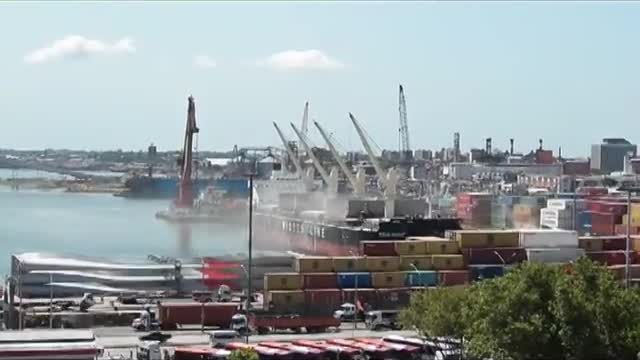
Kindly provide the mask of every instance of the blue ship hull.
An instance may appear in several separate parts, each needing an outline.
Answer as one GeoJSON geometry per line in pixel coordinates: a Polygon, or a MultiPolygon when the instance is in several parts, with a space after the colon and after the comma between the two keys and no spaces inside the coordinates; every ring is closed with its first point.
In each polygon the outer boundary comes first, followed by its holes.
{"type": "MultiPolygon", "coordinates": [[[[168,199],[177,197],[178,187],[178,179],[174,178],[135,177],[126,181],[125,186],[126,190],[116,195],[118,196],[136,198],[159,199],[168,199]]],[[[213,186],[228,193],[231,197],[247,197],[249,193],[248,179],[199,179],[194,181],[194,197],[206,190],[207,187],[213,186]]]]}

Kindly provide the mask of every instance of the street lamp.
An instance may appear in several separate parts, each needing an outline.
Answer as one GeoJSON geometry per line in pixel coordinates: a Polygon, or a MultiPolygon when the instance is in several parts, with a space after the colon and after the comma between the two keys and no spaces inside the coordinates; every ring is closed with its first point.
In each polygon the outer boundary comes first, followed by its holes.
{"type": "MultiPolygon", "coordinates": [[[[249,327],[251,304],[252,283],[252,279],[253,245],[252,247],[253,239],[253,205],[254,199],[253,195],[254,191],[253,179],[254,181],[255,172],[251,172],[248,174],[249,180],[249,205],[248,244],[248,270],[242,267],[247,277],[247,288],[246,311],[245,309],[247,324],[247,328],[249,327]]],[[[246,338],[247,344],[249,340],[249,331],[247,331],[246,338]]]]}
{"type": "MultiPolygon", "coordinates": [[[[358,302],[358,278],[359,274],[357,272],[355,275],[355,281],[354,302],[354,307],[353,330],[352,336],[355,337],[355,332],[357,328],[357,324],[358,320],[357,316],[358,312],[357,304],[358,302]]],[[[351,250],[349,250],[349,252],[353,257],[357,258],[358,256],[351,250]]]]}
{"type": "Polygon", "coordinates": [[[625,260],[625,287],[629,287],[630,283],[630,257],[629,259],[630,251],[630,243],[631,221],[631,194],[640,192],[640,187],[624,187],[624,186],[617,189],[621,191],[627,192],[627,216],[626,237],[625,260]]]}
{"type": "MultiPolygon", "coordinates": [[[[240,266],[244,273],[247,278],[247,282],[248,280],[249,282],[250,276],[244,264],[241,264],[240,266]]],[[[247,327],[248,327],[249,321],[249,316],[248,307],[245,312],[246,313],[245,315],[247,323],[247,327]]],[[[246,331],[245,337],[245,341],[248,345],[249,341],[249,331],[246,331]]],[[[249,296],[247,302],[249,303],[251,302],[249,296]]]]}

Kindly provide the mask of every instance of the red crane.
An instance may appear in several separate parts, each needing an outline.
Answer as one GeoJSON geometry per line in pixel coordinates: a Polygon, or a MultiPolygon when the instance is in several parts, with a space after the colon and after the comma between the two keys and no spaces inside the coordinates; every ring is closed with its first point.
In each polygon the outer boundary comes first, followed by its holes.
{"type": "Polygon", "coordinates": [[[193,140],[194,134],[198,134],[199,130],[196,124],[195,107],[194,99],[191,95],[188,99],[188,108],[186,128],[181,163],[178,196],[175,205],[180,208],[192,208],[194,196],[193,193],[193,185],[191,177],[193,157],[193,140]]]}

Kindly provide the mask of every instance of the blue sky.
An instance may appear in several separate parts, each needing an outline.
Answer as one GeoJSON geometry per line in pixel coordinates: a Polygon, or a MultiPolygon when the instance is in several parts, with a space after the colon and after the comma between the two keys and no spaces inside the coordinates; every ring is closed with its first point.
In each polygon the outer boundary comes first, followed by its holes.
{"type": "MultiPolygon", "coordinates": [[[[17,148],[142,149],[153,141],[162,149],[176,149],[181,145],[188,94],[195,95],[200,129],[199,149],[229,149],[234,145],[280,145],[271,121],[289,130],[288,122],[300,122],[305,99],[311,101],[311,115],[335,133],[343,149],[362,149],[346,115],[352,111],[382,148],[398,148],[397,84],[405,85],[412,148],[438,148],[451,145],[453,132],[460,131],[463,149],[482,146],[484,137],[493,137],[495,147],[506,149],[510,137],[516,138],[516,150],[526,151],[537,146],[537,138],[544,138],[546,147],[572,155],[588,155],[589,144],[610,136],[624,136],[640,142],[640,3],[565,2],[492,2],[317,3],[268,2],[18,3],[1,2],[0,11],[0,146],[17,148]]],[[[312,130],[314,142],[322,145],[321,138],[312,130]]]]}

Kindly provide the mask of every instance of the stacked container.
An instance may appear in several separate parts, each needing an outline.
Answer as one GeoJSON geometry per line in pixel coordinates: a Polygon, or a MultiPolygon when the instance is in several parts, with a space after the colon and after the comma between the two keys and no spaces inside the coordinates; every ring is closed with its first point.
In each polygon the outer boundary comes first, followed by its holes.
{"type": "Polygon", "coordinates": [[[540,228],[556,229],[573,230],[574,228],[574,202],[576,206],[576,214],[580,209],[580,205],[585,203],[577,200],[575,202],[571,199],[549,199],[547,202],[547,207],[540,210],[540,228]]]}
{"type": "Polygon", "coordinates": [[[456,211],[457,217],[461,219],[467,225],[475,227],[486,227],[491,225],[491,209],[492,195],[487,193],[459,193],[456,197],[456,211]]]}
{"type": "Polygon", "coordinates": [[[527,254],[527,260],[545,263],[565,263],[576,260],[580,256],[584,255],[584,250],[579,247],[578,235],[576,231],[560,230],[550,230],[541,229],[537,230],[524,230],[520,232],[520,246],[526,250],[527,254]]]}
{"type": "Polygon", "coordinates": [[[525,253],[523,249],[519,248],[519,235],[518,231],[508,230],[463,230],[461,231],[455,231],[453,234],[462,251],[465,262],[468,266],[470,278],[474,281],[493,278],[504,274],[504,265],[519,263],[525,260],[525,253]]]}

